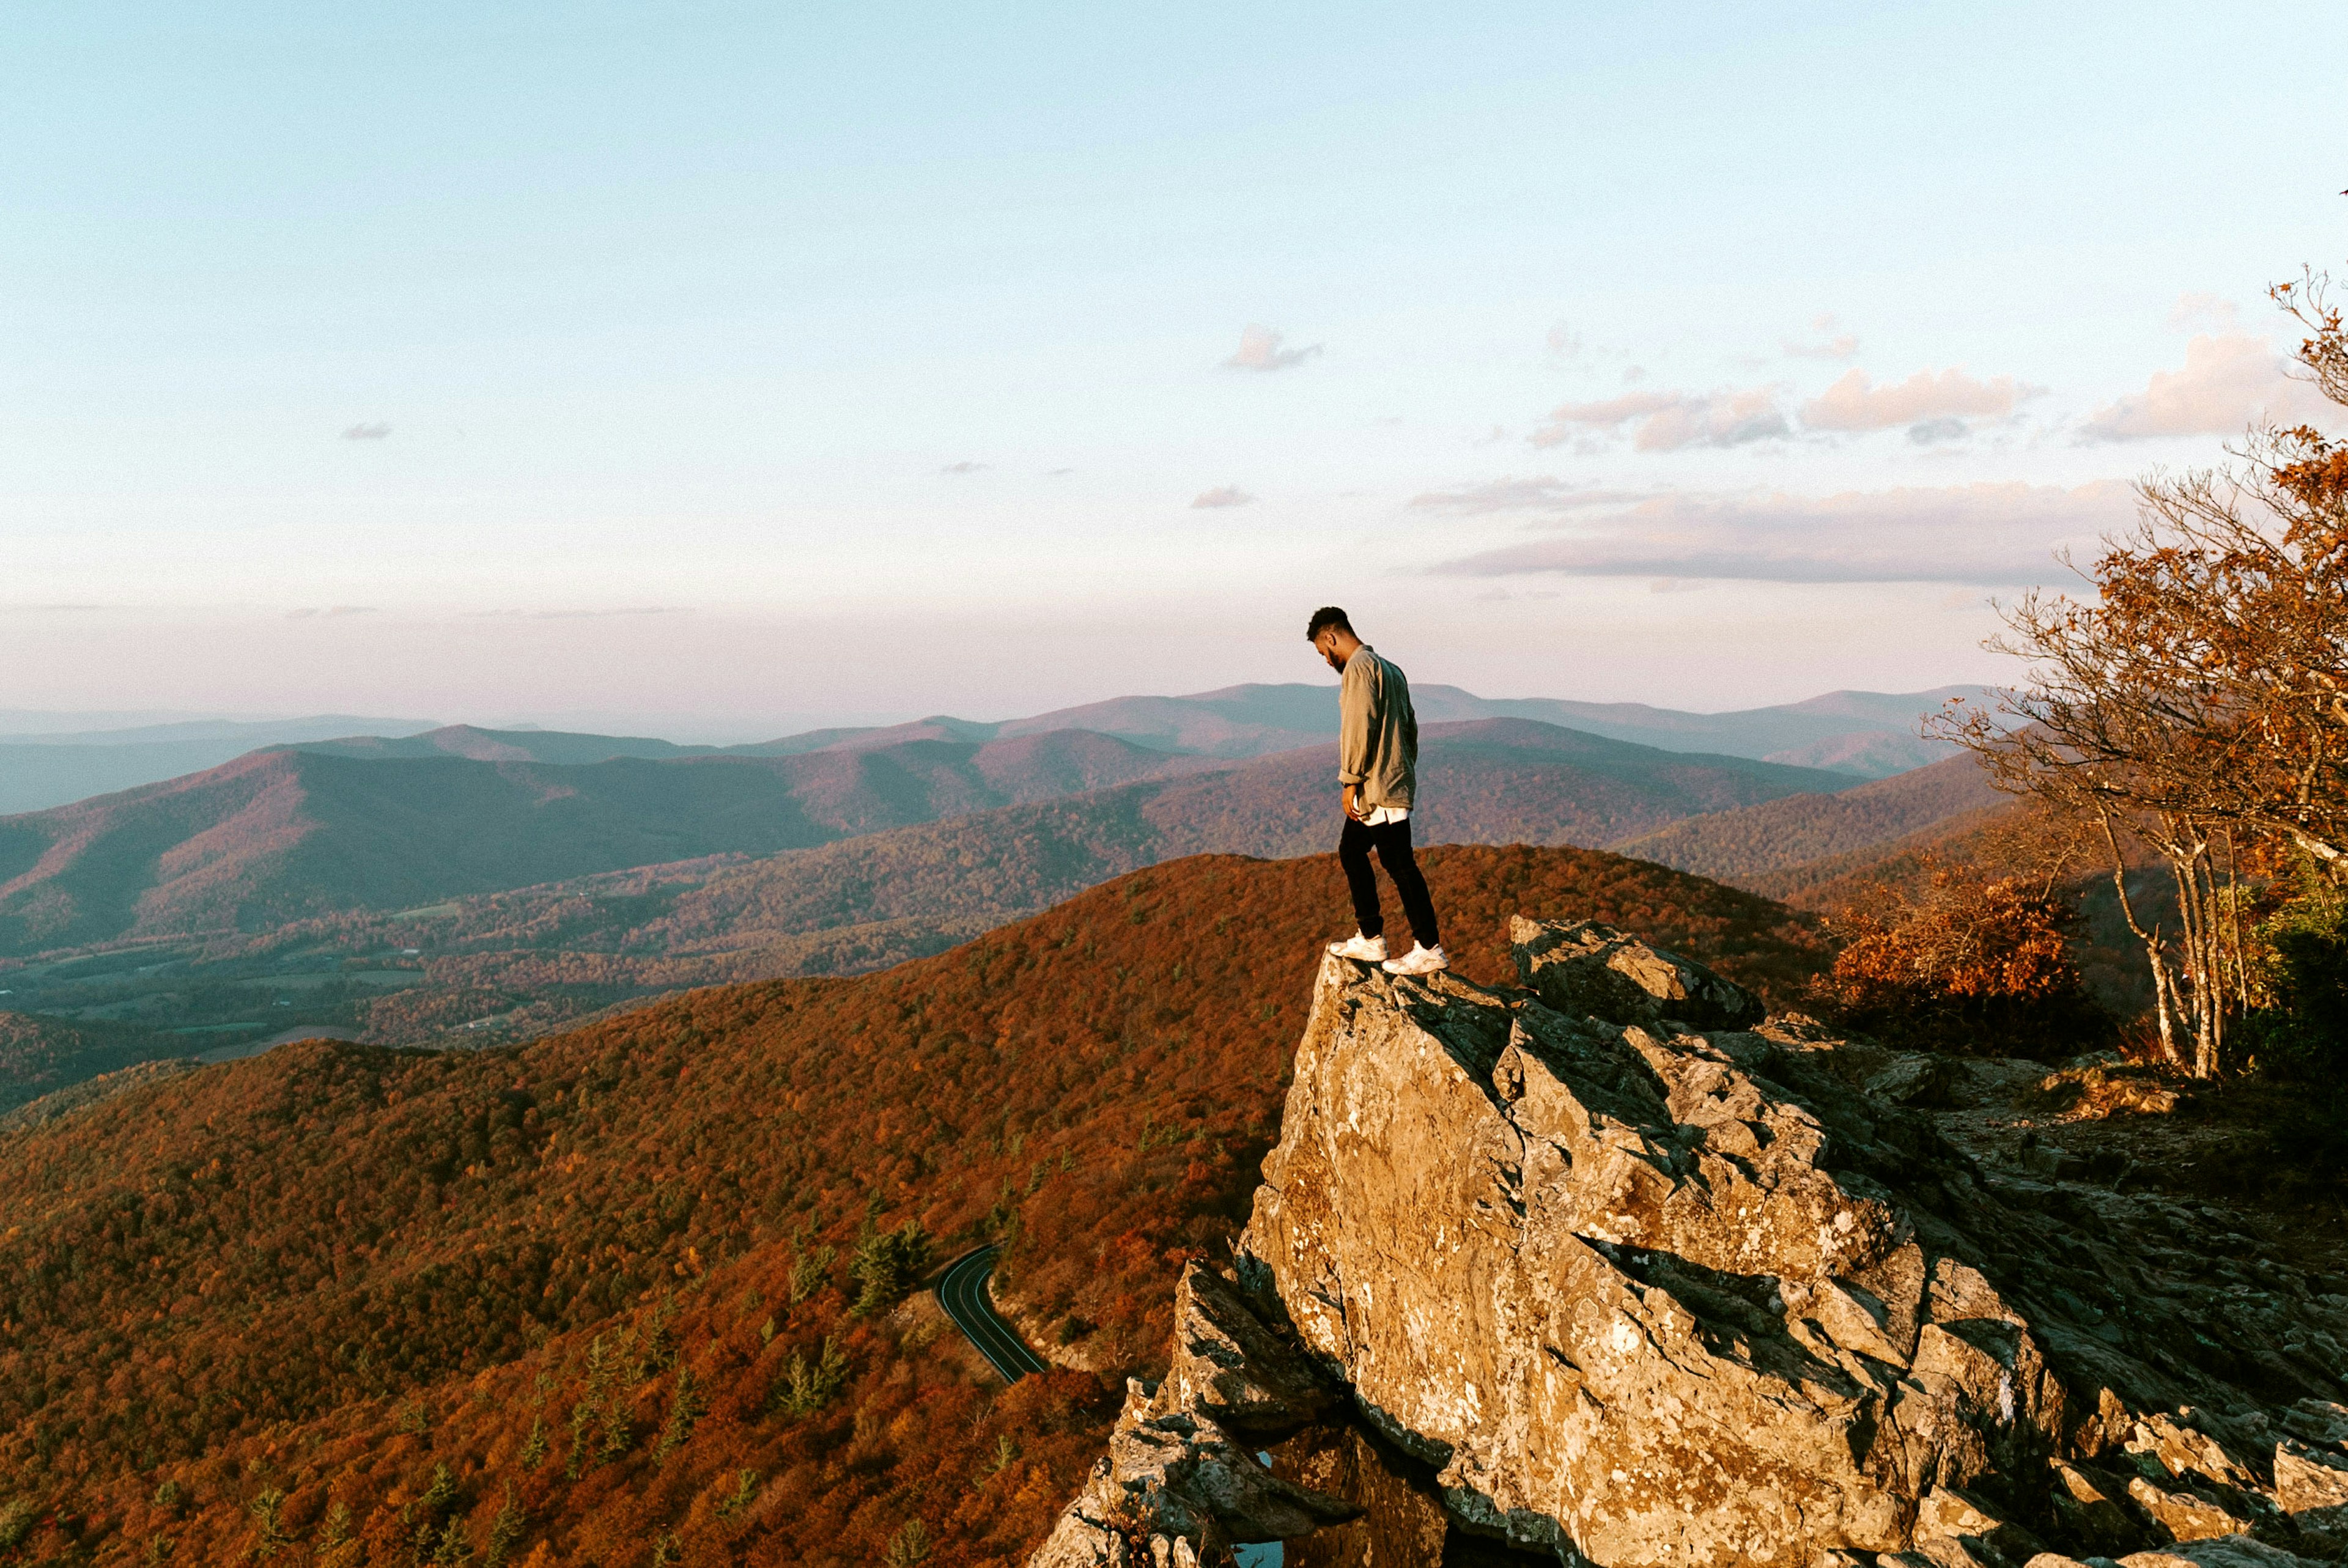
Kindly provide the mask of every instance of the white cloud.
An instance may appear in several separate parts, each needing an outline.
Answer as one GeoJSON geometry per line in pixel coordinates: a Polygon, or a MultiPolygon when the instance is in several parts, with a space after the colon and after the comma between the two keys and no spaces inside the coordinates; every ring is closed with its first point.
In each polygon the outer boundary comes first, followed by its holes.
{"type": "Polygon", "coordinates": [[[651,617],[692,614],[692,610],[683,607],[638,606],[603,609],[586,609],[529,610],[515,609],[465,611],[460,614],[461,619],[525,620],[557,620],[651,617]]]}
{"type": "Polygon", "coordinates": [[[2168,323],[2173,328],[2199,330],[2220,333],[2231,333],[2239,331],[2239,310],[2235,304],[2212,292],[2189,292],[2180,295],[2170,313],[2168,323]]]}
{"type": "Polygon", "coordinates": [[[1550,353],[1560,360],[1570,362],[1580,359],[1584,350],[1584,341],[1581,335],[1570,328],[1568,323],[1560,321],[1550,329],[1546,341],[1550,353]]]}
{"type": "Polygon", "coordinates": [[[1193,509],[1208,509],[1244,506],[1252,503],[1256,497],[1235,486],[1225,485],[1206,490],[1194,498],[1190,505],[1193,509]]]}
{"type": "Polygon", "coordinates": [[[2075,488],[2013,483],[1847,493],[1817,498],[1776,493],[1747,496],[1668,495],[1650,497],[1615,513],[1584,513],[1574,536],[1505,547],[1437,567],[1445,574],[1489,578],[1529,574],[1797,582],[1942,581],[1975,585],[2014,585],[2051,581],[2063,573],[2054,556],[2065,546],[2084,550],[2134,513],[2135,491],[2123,482],[2103,481],[2075,488]]]}
{"type": "Polygon", "coordinates": [[[1316,343],[1292,349],[1283,348],[1284,334],[1261,324],[1251,323],[1244,328],[1238,351],[1222,364],[1225,367],[1267,373],[1292,368],[1323,352],[1323,345],[1316,343]]]}
{"type": "Polygon", "coordinates": [[[2265,338],[2246,333],[2201,333],[2188,342],[2182,369],[2153,373],[2144,393],[2124,396],[2095,412],[2080,433],[2085,442],[2106,442],[2184,435],[2238,434],[2267,419],[2284,423],[2318,417],[2330,406],[2311,386],[2286,375],[2283,359],[2265,338]]]}
{"type": "Polygon", "coordinates": [[[961,460],[942,466],[938,472],[943,476],[964,476],[983,471],[990,466],[985,463],[970,460],[961,460]]]}
{"type": "Polygon", "coordinates": [[[343,439],[350,441],[376,441],[386,439],[391,433],[391,427],[387,423],[359,423],[345,429],[341,434],[343,439]]]}
{"type": "Polygon", "coordinates": [[[1837,318],[1831,313],[1822,313],[1813,321],[1812,327],[1824,340],[1816,343],[1805,344],[1788,341],[1782,344],[1784,352],[1790,356],[1834,360],[1849,360],[1856,354],[1859,345],[1857,335],[1839,331],[1837,318]]]}
{"type": "Polygon", "coordinates": [[[1877,386],[1864,370],[1853,369],[1801,410],[1803,422],[1808,428],[1841,431],[1871,431],[1955,418],[2009,415],[2019,402],[2044,390],[2018,383],[2009,375],[1976,380],[1956,367],[1937,374],[1921,370],[1903,382],[1877,386]]]}
{"type": "Polygon", "coordinates": [[[324,608],[301,608],[287,611],[287,619],[337,618],[378,613],[377,607],[341,605],[324,608]]]}
{"type": "Polygon", "coordinates": [[[1535,477],[1524,478],[1506,477],[1482,484],[1418,495],[1408,504],[1415,508],[1445,510],[1468,516],[1515,510],[1564,511],[1646,499],[1649,493],[1606,489],[1592,486],[1577,486],[1553,477],[1535,477]]]}
{"type": "Polygon", "coordinates": [[[1667,451],[1700,446],[1730,447],[1790,434],[1789,426],[1770,388],[1700,395],[1660,392],[1630,392],[1611,399],[1560,405],[1547,416],[1548,423],[1529,438],[1537,448],[1559,446],[1591,430],[1614,431],[1632,425],[1633,447],[1644,451],[1667,451]]]}

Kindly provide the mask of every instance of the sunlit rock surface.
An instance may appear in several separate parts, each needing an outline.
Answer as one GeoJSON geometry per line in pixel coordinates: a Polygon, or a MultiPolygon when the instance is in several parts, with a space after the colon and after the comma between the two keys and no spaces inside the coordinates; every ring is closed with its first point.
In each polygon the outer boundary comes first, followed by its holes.
{"type": "MultiPolygon", "coordinates": [[[[1605,1564],[2060,1564],[2070,1560],[2281,1563],[2332,1557],[2348,1496],[2348,1410],[2339,1406],[2348,1298],[2209,1255],[2156,1204],[2095,1189],[1986,1173],[1914,1109],[1948,1092],[1941,1070],[1793,1018],[1761,1023],[1754,999],[1700,967],[1602,927],[1517,920],[1510,930],[1524,989],[1497,993],[1446,975],[1409,980],[1332,958],[1323,967],[1282,1125],[1241,1249],[1239,1291],[1195,1268],[1179,1300],[1174,1372],[1154,1393],[1137,1392],[1088,1496],[1148,1513],[1169,1550],[1275,1534],[1274,1506],[1334,1514],[1329,1486],[1262,1495],[1253,1474],[1228,1482],[1229,1506],[1121,1454],[1172,1419],[1195,1423],[1201,1473],[1231,1471],[1222,1422],[1303,1422],[1336,1396],[1432,1478],[1397,1522],[1347,1525],[1365,1563],[1433,1564],[1463,1530],[1561,1562],[1605,1564]]],[[[1084,1497],[1039,1563],[1110,1562],[1069,1552],[1084,1497]]]]}

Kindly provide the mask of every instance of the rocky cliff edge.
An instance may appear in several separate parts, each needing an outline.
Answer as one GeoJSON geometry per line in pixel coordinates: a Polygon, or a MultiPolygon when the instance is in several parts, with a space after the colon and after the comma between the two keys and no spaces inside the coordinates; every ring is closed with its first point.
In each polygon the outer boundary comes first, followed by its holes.
{"type": "Polygon", "coordinates": [[[2037,1568],[2118,1560],[2134,1568],[2336,1561],[2348,1550],[2348,1300],[2239,1252],[2245,1237],[2183,1235],[2177,1212],[2102,1188],[1985,1169],[1921,1114],[1949,1068],[1780,1017],[1702,967],[1601,927],[1516,919],[1509,933],[1522,986],[1495,992],[1447,975],[1409,980],[1333,958],[1321,969],[1282,1125],[1232,1269],[1185,1274],[1169,1376],[1131,1389],[1109,1450],[1033,1563],[1040,1568],[1213,1560],[1232,1542],[1300,1537],[1344,1521],[1350,1505],[1274,1476],[1252,1444],[1342,1409],[1430,1469],[1451,1526],[1569,1564],[1896,1563],[2037,1568]]]}

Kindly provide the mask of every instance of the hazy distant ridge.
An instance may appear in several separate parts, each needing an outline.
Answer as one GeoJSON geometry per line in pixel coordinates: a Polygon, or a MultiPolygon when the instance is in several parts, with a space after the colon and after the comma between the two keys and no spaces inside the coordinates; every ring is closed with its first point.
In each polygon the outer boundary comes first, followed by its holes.
{"type": "MultiPolygon", "coordinates": [[[[0,821],[0,953],[24,953],[142,936],[247,931],[340,909],[387,910],[631,867],[724,854],[767,855],[1048,801],[1082,843],[1099,841],[1089,800],[1117,817],[1123,809],[1100,791],[1219,767],[1219,763],[1076,729],[971,742],[917,738],[781,755],[707,754],[558,764],[507,755],[506,736],[489,741],[486,759],[440,748],[489,735],[445,730],[406,740],[260,752],[201,774],[0,821]]],[[[1665,752],[1518,718],[1426,725],[1421,839],[1600,845],[1690,815],[1849,785],[1849,777],[1743,758],[1665,752]]],[[[1329,848],[1335,832],[1334,747],[1325,743],[1189,780],[1138,835],[1112,832],[1117,848],[1085,852],[1037,885],[1072,888],[1157,859],[1208,848],[1280,856],[1329,848]]],[[[996,850],[973,849],[973,867],[1029,851],[1025,829],[996,818],[996,850]]],[[[562,755],[577,738],[525,733],[517,737],[562,755]]],[[[1017,892],[1011,907],[1035,907],[1033,892],[1017,892]]]]}
{"type": "MultiPolygon", "coordinates": [[[[1066,731],[1089,731],[1157,751],[1235,761],[1296,749],[1335,735],[1336,687],[1327,684],[1247,684],[1187,696],[1128,696],[1010,721],[979,722],[941,715],[891,726],[828,729],[734,746],[685,744],[660,739],[531,729],[505,730],[339,715],[263,722],[195,720],[108,729],[0,737],[0,814],[40,810],[204,771],[260,747],[287,745],[346,756],[388,760],[454,755],[479,760],[583,764],[623,757],[663,759],[701,756],[781,757],[818,752],[873,750],[916,740],[973,744],[1066,731]]],[[[1485,699],[1455,687],[1436,684],[1415,688],[1420,717],[1426,723],[1519,717],[1670,751],[1715,753],[1878,778],[1941,759],[1949,748],[1917,736],[1919,718],[1966,687],[1903,694],[1839,692],[1788,704],[1710,715],[1632,703],[1595,703],[1550,699],[1485,699]]]]}

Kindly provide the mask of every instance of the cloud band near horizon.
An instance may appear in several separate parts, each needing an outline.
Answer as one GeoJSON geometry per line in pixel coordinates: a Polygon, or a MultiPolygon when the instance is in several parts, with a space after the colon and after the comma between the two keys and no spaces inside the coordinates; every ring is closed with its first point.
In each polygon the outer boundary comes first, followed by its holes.
{"type": "MultiPolygon", "coordinates": [[[[1652,497],[1613,513],[1580,512],[1574,537],[1543,539],[1480,552],[1430,568],[1437,575],[1491,578],[1534,575],[1699,579],[1792,583],[1942,582],[1988,587],[2025,586],[2048,582],[2062,573],[2059,552],[2087,548],[2134,515],[2134,487],[2107,479],[2072,488],[2013,483],[1845,493],[1820,498],[1776,494],[1741,497],[1669,495],[1652,497]]],[[[1429,497],[1422,504],[1444,505],[1448,497],[1429,497]]]]}

